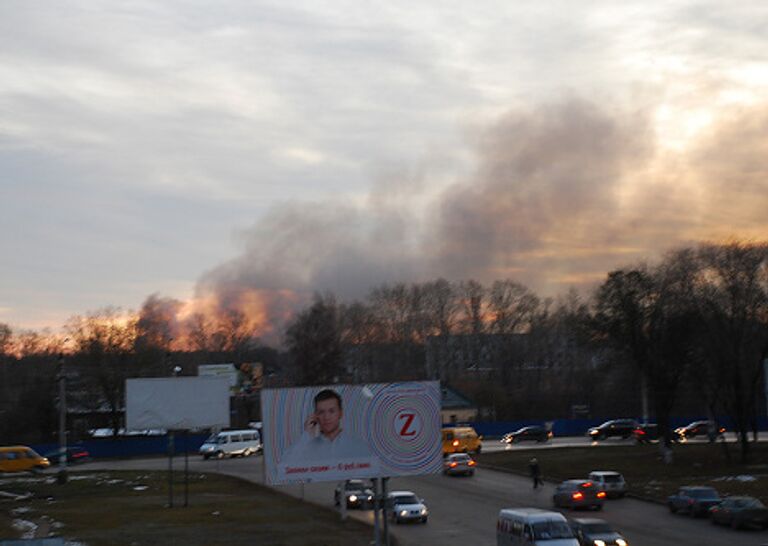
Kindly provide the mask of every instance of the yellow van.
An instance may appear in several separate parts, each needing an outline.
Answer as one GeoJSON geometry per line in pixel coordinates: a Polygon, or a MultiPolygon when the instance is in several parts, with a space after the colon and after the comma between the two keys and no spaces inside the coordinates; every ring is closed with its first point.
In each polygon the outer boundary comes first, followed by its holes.
{"type": "Polygon", "coordinates": [[[9,446],[7,447],[0,447],[0,472],[19,472],[28,471],[35,472],[46,469],[51,465],[47,458],[41,456],[32,449],[25,446],[9,446]]]}
{"type": "Polygon", "coordinates": [[[467,453],[469,452],[480,453],[482,448],[482,436],[478,436],[477,432],[471,427],[447,427],[442,429],[442,450],[444,455],[452,453],[467,453]]]}

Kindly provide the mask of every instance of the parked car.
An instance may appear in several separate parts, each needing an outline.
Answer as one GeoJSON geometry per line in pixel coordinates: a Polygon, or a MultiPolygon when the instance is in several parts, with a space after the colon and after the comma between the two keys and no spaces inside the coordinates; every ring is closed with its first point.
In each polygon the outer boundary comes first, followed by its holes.
{"type": "Polygon", "coordinates": [[[717,524],[729,525],[735,529],[750,527],[768,529],[768,510],[759,499],[747,496],[732,496],[724,499],[720,504],[713,506],[709,509],[709,513],[712,523],[717,524]]]}
{"type": "Polygon", "coordinates": [[[413,521],[418,521],[425,524],[428,519],[428,510],[424,500],[416,496],[413,492],[407,491],[393,491],[388,496],[388,505],[392,512],[392,518],[393,522],[398,523],[413,521]]]}
{"type": "Polygon", "coordinates": [[[523,441],[535,441],[540,443],[548,441],[553,436],[552,432],[541,426],[534,425],[523,427],[513,432],[509,432],[504,435],[500,441],[507,444],[516,443],[523,441]]]}
{"type": "Polygon", "coordinates": [[[373,506],[374,494],[368,483],[359,479],[350,479],[338,484],[334,492],[334,505],[339,506],[342,498],[346,498],[346,504],[347,508],[355,508],[366,509],[373,506]]]}
{"type": "MultiPolygon", "coordinates": [[[[83,463],[91,460],[89,452],[83,446],[68,446],[66,449],[66,461],[68,465],[83,463]]],[[[60,448],[45,454],[44,456],[55,465],[58,464],[60,455],[60,448]]]]}
{"type": "Polygon", "coordinates": [[[0,447],[0,473],[9,472],[23,472],[27,471],[35,473],[44,470],[50,466],[50,461],[46,458],[41,456],[32,449],[26,446],[9,446],[5,447],[0,447]]]}
{"type": "Polygon", "coordinates": [[[568,521],[581,546],[628,546],[628,541],[607,522],[601,519],[591,518],[575,518],[568,521]]]}
{"type": "Polygon", "coordinates": [[[633,435],[634,430],[638,428],[638,423],[632,419],[618,419],[607,421],[596,427],[590,428],[587,433],[592,440],[603,440],[609,437],[620,437],[626,439],[633,435]]]}
{"type": "Polygon", "coordinates": [[[720,503],[721,499],[718,493],[713,487],[703,486],[684,486],[679,488],[677,493],[668,497],[668,507],[671,513],[687,513],[695,517],[708,515],[710,508],[720,503]]]}
{"type": "Polygon", "coordinates": [[[712,441],[723,437],[726,429],[713,422],[705,420],[691,422],[684,427],[680,427],[674,430],[674,439],[681,442],[699,436],[708,437],[712,441]]]}
{"type": "Polygon", "coordinates": [[[659,441],[658,430],[658,424],[639,424],[633,431],[633,435],[637,443],[644,444],[653,443],[659,441]]]}
{"type": "Polygon", "coordinates": [[[557,486],[553,498],[554,507],[561,507],[571,509],[585,508],[590,509],[601,510],[606,497],[606,493],[598,488],[592,481],[580,479],[571,479],[563,482],[557,486]]]}
{"type": "Polygon", "coordinates": [[[444,461],[444,474],[449,475],[463,475],[470,476],[474,474],[476,463],[468,454],[449,454],[444,461]]]}
{"type": "Polygon", "coordinates": [[[622,474],[615,471],[592,471],[587,478],[594,483],[600,489],[606,492],[607,497],[616,497],[621,498],[627,493],[627,484],[622,474]]]}

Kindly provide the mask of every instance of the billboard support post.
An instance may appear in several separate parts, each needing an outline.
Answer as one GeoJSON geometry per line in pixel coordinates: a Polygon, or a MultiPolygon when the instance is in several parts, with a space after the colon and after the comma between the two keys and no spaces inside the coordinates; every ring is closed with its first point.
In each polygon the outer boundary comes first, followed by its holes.
{"type": "Polygon", "coordinates": [[[188,484],[189,482],[188,477],[189,473],[188,444],[189,444],[188,437],[188,430],[184,429],[185,459],[185,464],[184,485],[185,489],[184,494],[184,507],[188,507],[188,484]]]}
{"type": "Polygon", "coordinates": [[[385,546],[390,546],[390,537],[388,520],[387,513],[388,483],[389,477],[384,477],[386,478],[382,478],[382,496],[383,500],[382,507],[382,517],[384,532],[384,540],[385,546]]]}
{"type": "Polygon", "coordinates": [[[380,535],[379,513],[381,505],[380,486],[380,478],[373,478],[374,490],[374,544],[377,546],[381,546],[380,535]]]}
{"type": "Polygon", "coordinates": [[[170,430],[168,438],[168,484],[169,492],[168,507],[173,509],[173,464],[174,442],[174,431],[170,430]]]}

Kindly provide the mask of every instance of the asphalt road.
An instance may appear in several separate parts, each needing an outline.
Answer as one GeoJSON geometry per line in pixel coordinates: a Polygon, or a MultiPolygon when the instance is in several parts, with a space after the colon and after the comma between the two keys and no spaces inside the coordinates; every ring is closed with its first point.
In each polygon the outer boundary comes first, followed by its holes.
{"type": "MultiPolygon", "coordinates": [[[[425,499],[430,511],[429,522],[425,524],[389,525],[402,546],[439,546],[460,540],[462,544],[491,545],[496,544],[495,529],[497,515],[500,508],[530,506],[551,509],[553,485],[533,491],[529,479],[480,467],[474,477],[449,477],[440,475],[390,479],[389,490],[402,489],[410,490],[425,499]]],[[[763,546],[768,543],[768,531],[737,531],[711,525],[708,521],[670,514],[664,505],[624,498],[607,502],[602,512],[575,512],[565,515],[599,517],[610,522],[627,537],[631,546],[734,546],[763,546]]],[[[261,455],[247,458],[205,461],[195,455],[189,459],[191,470],[215,472],[236,476],[258,483],[263,483],[263,469],[261,455]]],[[[333,507],[333,482],[303,485],[280,486],[275,489],[323,506],[333,507]]],[[[83,470],[108,469],[167,469],[168,461],[162,457],[116,461],[97,461],[76,467],[83,470]]],[[[349,511],[349,516],[373,523],[372,511],[349,511]]],[[[183,470],[183,456],[174,460],[175,471],[183,470]]]]}

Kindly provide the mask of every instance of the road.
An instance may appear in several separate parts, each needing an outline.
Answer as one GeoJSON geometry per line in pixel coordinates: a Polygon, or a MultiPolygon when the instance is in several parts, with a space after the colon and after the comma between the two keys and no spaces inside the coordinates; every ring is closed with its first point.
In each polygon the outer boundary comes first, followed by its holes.
{"type": "MultiPolygon", "coordinates": [[[[402,489],[412,490],[425,499],[430,511],[429,524],[389,525],[402,546],[440,546],[455,541],[477,545],[493,545],[496,541],[495,532],[496,518],[500,508],[509,507],[531,506],[550,509],[553,486],[549,484],[537,491],[533,491],[529,480],[521,477],[480,467],[474,477],[464,478],[439,475],[391,479],[389,490],[402,489]]],[[[601,513],[579,512],[567,515],[592,517],[597,516],[610,522],[626,536],[632,546],[731,546],[737,543],[741,546],[762,546],[768,543],[768,531],[736,531],[711,525],[708,521],[681,516],[671,515],[663,505],[626,498],[607,502],[601,513]]],[[[218,472],[263,484],[263,469],[261,456],[237,459],[205,461],[196,456],[190,458],[190,470],[218,472]]],[[[281,486],[275,489],[322,506],[333,507],[333,482],[303,485],[281,486]]],[[[167,458],[149,458],[118,461],[96,461],[75,468],[84,470],[111,469],[167,470],[167,458]]],[[[349,511],[350,516],[373,523],[372,511],[349,511]]],[[[177,471],[183,467],[183,458],[175,458],[174,467],[177,471]]]]}

